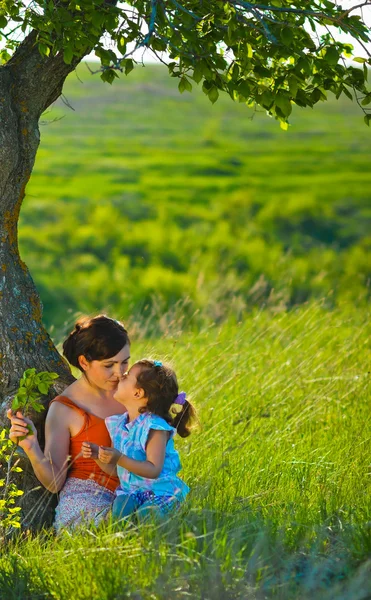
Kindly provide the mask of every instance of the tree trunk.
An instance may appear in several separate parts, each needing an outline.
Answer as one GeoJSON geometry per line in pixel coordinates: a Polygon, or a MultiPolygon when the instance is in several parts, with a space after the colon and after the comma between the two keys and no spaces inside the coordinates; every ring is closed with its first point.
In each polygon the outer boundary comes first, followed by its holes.
{"type": "MultiPolygon", "coordinates": [[[[34,368],[38,371],[54,371],[60,375],[50,395],[53,396],[62,391],[73,379],[68,365],[59,354],[42,324],[42,309],[41,302],[27,267],[20,258],[18,248],[17,223],[27,183],[33,168],[40,138],[38,124],[41,114],[61,93],[65,78],[75,67],[79,60],[70,65],[65,65],[61,56],[42,58],[35,44],[35,34],[31,33],[21,45],[8,63],[0,68],[0,426],[7,427],[6,411],[17,388],[23,371],[28,368],[34,368]]],[[[23,518],[26,526],[50,522],[50,494],[42,487],[37,491],[31,491],[40,485],[29,468],[25,469],[26,461],[22,460],[21,485],[25,492],[23,518]]],[[[43,442],[45,412],[31,415],[37,427],[41,446],[43,442]]],[[[46,406],[50,398],[45,398],[46,406]]]]}

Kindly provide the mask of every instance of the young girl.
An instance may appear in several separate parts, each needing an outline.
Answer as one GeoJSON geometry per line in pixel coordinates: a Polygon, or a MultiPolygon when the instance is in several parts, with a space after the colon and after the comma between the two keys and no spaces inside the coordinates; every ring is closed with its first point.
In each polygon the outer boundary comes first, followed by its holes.
{"type": "Polygon", "coordinates": [[[111,476],[117,472],[120,481],[113,507],[113,516],[116,520],[137,512],[138,518],[145,518],[151,513],[160,516],[166,515],[170,509],[177,507],[188,493],[189,487],[176,475],[181,468],[178,452],[174,448],[173,436],[176,432],[183,438],[190,434],[189,424],[195,417],[194,409],[187,399],[184,391],[179,394],[177,380],[173,370],[159,361],[143,359],[134,364],[132,368],[122,376],[114,396],[116,400],[125,406],[127,412],[108,417],[105,421],[112,443],[112,447],[106,447],[87,442],[82,443],[82,451],[84,458],[94,458],[101,469],[111,476]]]}

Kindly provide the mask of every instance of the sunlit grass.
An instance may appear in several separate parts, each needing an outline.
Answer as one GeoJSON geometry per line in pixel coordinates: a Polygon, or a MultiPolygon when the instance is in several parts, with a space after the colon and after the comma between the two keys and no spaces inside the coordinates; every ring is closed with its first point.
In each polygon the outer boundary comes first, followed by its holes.
{"type": "Polygon", "coordinates": [[[183,464],[182,476],[192,489],[182,512],[163,524],[118,529],[109,524],[98,528],[84,527],[80,533],[17,538],[0,557],[0,595],[5,598],[107,599],[134,598],[187,598],[259,600],[264,598],[334,600],[363,600],[369,592],[371,539],[370,514],[370,375],[368,368],[370,329],[369,311],[345,305],[332,311],[315,302],[281,314],[257,310],[238,323],[233,318],[221,325],[199,329],[193,325],[196,315],[181,319],[181,307],[163,316],[157,324],[157,337],[147,337],[153,327],[149,320],[130,324],[133,341],[133,361],[146,355],[172,361],[181,385],[199,410],[200,428],[189,438],[177,441],[183,464]]]}

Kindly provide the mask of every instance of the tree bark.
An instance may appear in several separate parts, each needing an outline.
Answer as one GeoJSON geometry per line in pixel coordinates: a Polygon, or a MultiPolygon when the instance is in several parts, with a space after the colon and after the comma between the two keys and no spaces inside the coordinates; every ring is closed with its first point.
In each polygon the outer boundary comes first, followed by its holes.
{"type": "MultiPolygon", "coordinates": [[[[40,139],[38,123],[42,112],[60,96],[65,79],[82,58],[77,59],[70,65],[64,64],[62,55],[42,58],[35,43],[36,35],[33,31],[19,47],[10,61],[0,68],[0,426],[8,426],[6,411],[18,386],[20,377],[25,369],[34,367],[38,371],[53,371],[59,373],[59,377],[50,395],[53,396],[60,392],[72,381],[73,377],[67,364],[57,351],[42,323],[42,305],[30,273],[19,255],[17,223],[27,184],[33,168],[40,139]]],[[[40,485],[31,473],[23,473],[25,490],[24,505],[28,510],[24,511],[25,524],[29,526],[50,521],[50,494],[42,488],[37,492],[30,491],[40,485]]],[[[34,419],[42,446],[45,412],[30,416],[34,419]]],[[[46,406],[50,398],[45,398],[46,406]]]]}

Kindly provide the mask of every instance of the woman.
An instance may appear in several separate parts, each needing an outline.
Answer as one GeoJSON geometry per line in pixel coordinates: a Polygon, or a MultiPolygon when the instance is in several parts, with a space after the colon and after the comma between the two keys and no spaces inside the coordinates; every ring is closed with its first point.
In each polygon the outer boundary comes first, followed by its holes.
{"type": "Polygon", "coordinates": [[[63,353],[71,365],[76,367],[82,372],[82,376],[65,389],[62,395],[58,396],[51,402],[45,422],[45,447],[43,452],[39,445],[34,424],[19,412],[15,415],[9,410],[8,415],[11,421],[10,438],[26,452],[36,476],[43,486],[53,493],[60,492],[55,521],[56,530],[67,527],[73,527],[87,520],[94,520],[96,524],[105,516],[111,507],[118,482],[117,477],[108,477],[92,459],[83,459],[81,452],[82,442],[88,440],[104,446],[110,445],[110,438],[103,419],[109,416],[125,412],[125,408],[113,398],[120,376],[127,371],[130,355],[130,341],[123,324],[104,315],[99,315],[93,318],[86,317],[79,320],[63,345],[63,353]],[[32,426],[33,434],[29,434],[27,424],[32,426]],[[22,441],[16,439],[26,435],[22,441]]]}

